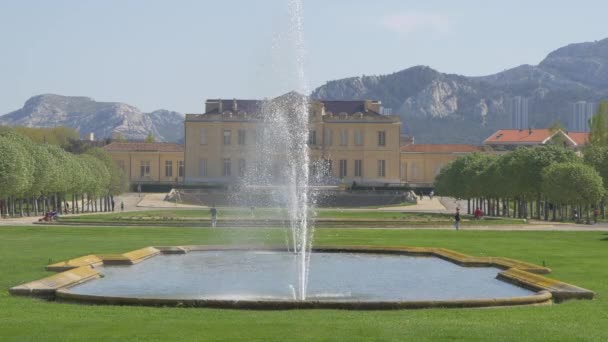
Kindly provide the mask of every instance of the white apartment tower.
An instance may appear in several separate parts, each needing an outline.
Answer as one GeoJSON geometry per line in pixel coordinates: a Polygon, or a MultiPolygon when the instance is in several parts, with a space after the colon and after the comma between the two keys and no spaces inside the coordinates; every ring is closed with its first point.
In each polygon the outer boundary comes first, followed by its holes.
{"type": "Polygon", "coordinates": [[[571,111],[570,130],[576,132],[590,132],[590,121],[596,111],[596,104],[592,102],[583,101],[579,101],[571,104],[571,111]]]}
{"type": "Polygon", "coordinates": [[[529,111],[529,99],[524,97],[516,96],[508,100],[508,106],[507,108],[511,116],[511,123],[512,129],[529,129],[529,119],[528,115],[529,111]]]}

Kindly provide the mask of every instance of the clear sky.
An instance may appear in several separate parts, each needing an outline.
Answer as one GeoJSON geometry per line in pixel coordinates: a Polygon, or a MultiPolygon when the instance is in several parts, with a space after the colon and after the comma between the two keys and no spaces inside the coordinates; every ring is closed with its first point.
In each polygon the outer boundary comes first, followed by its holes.
{"type": "MultiPolygon", "coordinates": [[[[0,115],[19,108],[30,96],[43,93],[89,96],[99,101],[126,102],[147,111],[163,108],[188,113],[201,112],[205,98],[259,98],[276,96],[293,89],[291,68],[293,59],[288,31],[288,0],[98,0],[0,0],[0,115]]],[[[392,73],[415,65],[427,65],[440,71],[468,75],[486,75],[522,64],[537,64],[552,50],[570,43],[597,40],[608,37],[608,0],[511,0],[507,1],[481,0],[304,0],[304,23],[305,69],[309,87],[314,88],[330,80],[352,76],[392,73]]]]}

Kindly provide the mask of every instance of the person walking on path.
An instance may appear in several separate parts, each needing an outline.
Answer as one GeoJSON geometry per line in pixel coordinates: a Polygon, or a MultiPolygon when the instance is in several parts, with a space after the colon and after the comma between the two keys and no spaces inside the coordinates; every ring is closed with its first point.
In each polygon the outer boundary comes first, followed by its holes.
{"type": "Polygon", "coordinates": [[[217,210],[214,205],[213,204],[210,210],[211,218],[211,224],[212,228],[215,228],[217,224],[217,210]]]}
{"type": "Polygon", "coordinates": [[[456,212],[454,218],[454,224],[455,230],[459,231],[460,214],[460,209],[458,208],[457,207],[456,212]]]}
{"type": "Polygon", "coordinates": [[[593,211],[594,223],[597,224],[597,222],[599,214],[599,210],[596,206],[593,211]]]}
{"type": "Polygon", "coordinates": [[[124,212],[124,207],[125,209],[124,203],[125,202],[121,201],[120,208],[121,208],[121,212],[124,212]]]}

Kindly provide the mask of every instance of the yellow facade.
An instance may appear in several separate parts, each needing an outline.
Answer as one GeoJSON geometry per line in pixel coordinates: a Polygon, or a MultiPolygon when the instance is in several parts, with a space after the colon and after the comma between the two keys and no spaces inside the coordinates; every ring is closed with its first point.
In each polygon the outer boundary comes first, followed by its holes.
{"type": "Polygon", "coordinates": [[[103,147],[111,157],[127,176],[132,184],[174,184],[183,182],[185,173],[184,164],[184,156],[183,147],[177,144],[161,143],[145,143],[115,142],[103,147]]]}
{"type": "Polygon", "coordinates": [[[457,158],[469,153],[479,151],[478,147],[470,145],[456,145],[446,144],[442,145],[424,144],[416,145],[403,146],[401,149],[401,179],[402,183],[407,184],[413,187],[432,187],[436,177],[444,166],[457,158]]]}
{"type": "MultiPolygon", "coordinates": [[[[380,115],[380,103],[376,101],[314,101],[309,104],[310,117],[309,154],[312,164],[330,163],[330,176],[337,181],[348,183],[355,182],[365,184],[394,184],[400,182],[399,141],[401,124],[398,117],[380,115]]],[[[206,104],[206,114],[187,114],[185,122],[185,183],[234,183],[242,173],[242,168],[253,164],[256,156],[256,134],[263,122],[251,112],[259,102],[246,100],[209,100],[206,104]]]]}

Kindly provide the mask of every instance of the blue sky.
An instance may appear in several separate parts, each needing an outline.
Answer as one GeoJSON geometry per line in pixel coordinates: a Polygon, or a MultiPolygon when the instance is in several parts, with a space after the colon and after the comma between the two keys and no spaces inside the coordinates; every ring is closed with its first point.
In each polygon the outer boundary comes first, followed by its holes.
{"type": "MultiPolygon", "coordinates": [[[[129,103],[147,111],[163,108],[188,113],[201,112],[205,98],[259,98],[277,96],[294,88],[293,73],[294,55],[288,29],[288,0],[229,0],[215,1],[193,0],[69,0],[1,0],[0,8],[0,115],[19,108],[30,96],[42,93],[89,96],[99,101],[117,101],[129,103]]],[[[570,43],[597,40],[608,37],[605,17],[608,12],[608,1],[519,0],[499,1],[465,0],[454,1],[366,0],[304,0],[304,21],[305,70],[309,88],[315,88],[329,80],[352,76],[390,73],[416,65],[428,65],[440,71],[468,75],[486,75],[522,64],[538,64],[551,50],[570,43]]]]}

